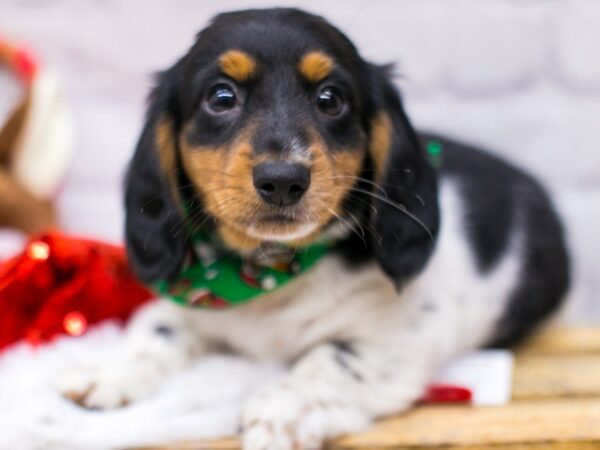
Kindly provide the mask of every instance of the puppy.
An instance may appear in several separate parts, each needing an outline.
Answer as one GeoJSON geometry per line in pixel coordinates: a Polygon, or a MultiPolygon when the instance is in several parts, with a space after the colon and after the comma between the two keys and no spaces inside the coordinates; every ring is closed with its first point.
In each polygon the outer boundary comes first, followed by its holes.
{"type": "Polygon", "coordinates": [[[325,439],[364,428],[375,418],[405,410],[421,396],[434,370],[456,355],[481,346],[507,346],[519,341],[558,307],[569,285],[569,265],[561,224],[544,190],[528,175],[493,156],[438,136],[417,134],[406,117],[399,94],[390,80],[389,68],[367,63],[345,35],[321,18],[295,9],[266,9],[219,14],[199,35],[187,54],[161,75],[151,97],[147,121],[132,160],[126,184],[126,241],[131,264],[140,279],[149,284],[175,282],[190,264],[195,232],[203,232],[231,256],[248,259],[273,247],[297,253],[325,241],[327,250],[313,265],[279,286],[270,286],[260,295],[235,307],[195,308],[162,301],[143,309],[129,326],[125,354],[84,381],[64,389],[87,407],[112,408],[149,396],[168,374],[178,371],[205,352],[224,347],[256,359],[284,361],[292,367],[284,380],[263,390],[248,401],[241,415],[243,449],[319,449],[325,439]]]}

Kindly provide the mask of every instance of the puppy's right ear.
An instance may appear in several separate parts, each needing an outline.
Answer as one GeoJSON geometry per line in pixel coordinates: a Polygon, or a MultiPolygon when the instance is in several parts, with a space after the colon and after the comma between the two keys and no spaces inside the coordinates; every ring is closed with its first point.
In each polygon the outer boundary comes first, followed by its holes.
{"type": "Polygon", "coordinates": [[[145,124],[126,177],[125,196],[126,219],[125,232],[126,245],[129,263],[140,280],[149,283],[162,279],[170,279],[178,273],[182,266],[186,252],[185,233],[180,233],[184,224],[180,206],[176,204],[177,179],[177,136],[180,120],[176,91],[178,66],[160,74],[158,84],[150,96],[150,102],[145,124]]]}

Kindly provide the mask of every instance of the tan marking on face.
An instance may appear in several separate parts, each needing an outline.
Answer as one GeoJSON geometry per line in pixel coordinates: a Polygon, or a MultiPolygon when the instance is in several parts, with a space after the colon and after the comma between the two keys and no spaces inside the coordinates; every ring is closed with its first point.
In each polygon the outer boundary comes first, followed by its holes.
{"type": "Polygon", "coordinates": [[[242,252],[246,251],[248,252],[254,250],[260,246],[261,241],[255,238],[249,236],[244,232],[232,226],[223,223],[218,230],[221,238],[229,248],[235,249],[242,252]]]}
{"type": "Polygon", "coordinates": [[[313,233],[303,238],[289,242],[291,246],[298,247],[306,245],[318,237],[322,231],[322,227],[337,215],[341,215],[343,200],[351,187],[355,184],[356,178],[360,173],[364,160],[365,152],[361,151],[360,147],[341,150],[330,151],[318,133],[312,132],[312,143],[308,149],[312,157],[311,185],[305,196],[304,200],[310,210],[309,214],[319,223],[319,228],[313,233]]]}
{"type": "Polygon", "coordinates": [[[171,181],[173,181],[176,164],[175,163],[175,157],[174,140],[172,122],[168,119],[162,118],[158,120],[154,133],[157,154],[163,174],[171,181]]]}
{"type": "Polygon", "coordinates": [[[244,82],[246,81],[255,75],[256,67],[257,65],[255,60],[251,56],[244,52],[239,50],[228,50],[219,57],[219,65],[222,72],[233,79],[238,82],[244,82]]]}
{"type": "Polygon", "coordinates": [[[369,145],[369,149],[375,166],[375,177],[377,181],[381,181],[389,155],[391,144],[391,134],[392,126],[390,118],[387,113],[380,113],[371,121],[371,136],[369,145]]]}
{"type": "Polygon", "coordinates": [[[267,236],[282,236],[293,233],[310,223],[318,225],[311,234],[285,243],[297,247],[307,245],[319,236],[322,228],[337,214],[341,213],[342,201],[361,170],[365,154],[361,146],[354,149],[330,151],[316,131],[311,132],[311,143],[307,150],[310,155],[311,183],[308,191],[298,204],[294,216],[299,218],[299,223],[274,223],[258,220],[278,212],[260,198],[253,185],[252,169],[259,159],[254,158],[251,142],[254,126],[249,126],[230,144],[218,148],[192,147],[187,143],[185,131],[181,139],[182,163],[208,213],[216,218],[218,231],[222,239],[230,248],[243,252],[255,249],[261,244],[261,239],[247,233],[252,231],[267,236]]]}
{"type": "Polygon", "coordinates": [[[208,147],[192,147],[188,144],[185,130],[180,140],[182,163],[187,174],[204,204],[205,210],[217,219],[218,232],[229,247],[242,251],[256,248],[261,242],[244,234],[248,221],[260,206],[260,201],[254,189],[252,177],[252,147],[250,143],[251,139],[252,127],[241,133],[232,144],[216,148],[208,147]]]}
{"type": "Polygon", "coordinates": [[[334,66],[333,60],[327,55],[318,51],[311,51],[303,56],[298,65],[298,69],[302,76],[308,81],[312,83],[318,83],[328,76],[331,72],[334,66]]]}
{"type": "Polygon", "coordinates": [[[178,207],[182,205],[180,193],[178,188],[175,143],[175,138],[171,119],[161,118],[158,121],[154,131],[155,146],[158,157],[161,170],[166,181],[167,187],[175,200],[178,207]]]}

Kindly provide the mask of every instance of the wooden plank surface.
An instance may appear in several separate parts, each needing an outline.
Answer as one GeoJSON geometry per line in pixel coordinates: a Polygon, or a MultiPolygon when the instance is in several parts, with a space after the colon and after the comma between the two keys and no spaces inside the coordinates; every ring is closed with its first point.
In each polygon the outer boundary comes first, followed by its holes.
{"type": "Polygon", "coordinates": [[[600,398],[600,355],[559,355],[555,356],[527,354],[516,358],[513,379],[513,400],[561,398],[600,398]]]}
{"type": "MultiPolygon", "coordinates": [[[[513,386],[513,403],[500,407],[428,406],[419,407],[405,414],[378,422],[368,431],[330,443],[328,450],[414,450],[432,448],[453,450],[600,450],[600,329],[586,329],[554,330],[535,338],[517,352],[513,386]]],[[[239,440],[232,438],[222,440],[176,444],[153,448],[152,450],[239,450],[239,440]]]]}
{"type": "MultiPolygon", "coordinates": [[[[465,445],[436,447],[439,450],[598,450],[600,446],[599,442],[587,441],[579,441],[575,442],[545,442],[502,444],[498,444],[466,446],[465,445]]],[[[194,444],[182,444],[157,448],[140,449],[143,450],[241,450],[236,440],[230,439],[226,441],[198,443],[194,444]]],[[[394,446],[390,447],[363,447],[358,450],[426,450],[426,447],[405,447],[394,446]]],[[[357,450],[357,447],[342,447],[332,444],[324,450],[357,450]]]]}
{"type": "Polygon", "coordinates": [[[540,402],[519,402],[501,407],[465,407],[453,406],[447,407],[431,406],[418,408],[402,416],[378,422],[367,432],[343,439],[331,447],[337,450],[347,449],[432,448],[443,446],[478,446],[484,448],[500,445],[520,445],[530,443],[549,443],[582,442],[595,443],[600,449],[600,400],[555,400],[540,402]]]}
{"type": "Polygon", "coordinates": [[[130,450],[240,450],[239,440],[236,438],[224,438],[226,439],[214,440],[209,440],[194,442],[186,442],[154,447],[147,447],[132,449],[130,450]]]}
{"type": "MultiPolygon", "coordinates": [[[[410,450],[438,448],[464,450],[532,449],[575,450],[600,449],[600,400],[550,400],[541,402],[518,402],[499,407],[437,406],[426,406],[417,408],[403,415],[377,422],[369,431],[340,439],[330,444],[327,450],[410,450]]],[[[239,450],[237,439],[228,439],[221,441],[210,441],[159,447],[162,450],[239,450]]]]}
{"type": "Polygon", "coordinates": [[[538,355],[545,354],[555,355],[560,354],[600,354],[600,327],[586,326],[588,327],[566,328],[555,328],[546,330],[535,335],[525,343],[522,347],[518,349],[518,353],[523,354],[528,354],[530,353],[538,355]]]}

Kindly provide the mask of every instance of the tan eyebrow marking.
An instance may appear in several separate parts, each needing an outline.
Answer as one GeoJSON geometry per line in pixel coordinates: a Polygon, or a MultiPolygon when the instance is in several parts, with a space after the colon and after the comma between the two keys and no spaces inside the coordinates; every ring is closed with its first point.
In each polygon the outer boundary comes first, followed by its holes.
{"type": "Polygon", "coordinates": [[[316,83],[322,80],[330,74],[334,66],[332,58],[320,51],[312,51],[305,54],[300,61],[298,65],[298,68],[303,77],[310,82],[316,83]]]}
{"type": "Polygon", "coordinates": [[[257,65],[255,60],[251,56],[244,52],[239,50],[228,50],[219,57],[219,65],[221,70],[228,76],[239,82],[243,82],[255,75],[256,67],[257,65]]]}
{"type": "Polygon", "coordinates": [[[376,181],[381,181],[389,155],[391,144],[391,137],[392,125],[390,117],[387,113],[380,113],[372,119],[371,126],[371,138],[369,147],[375,167],[376,181]]]}

